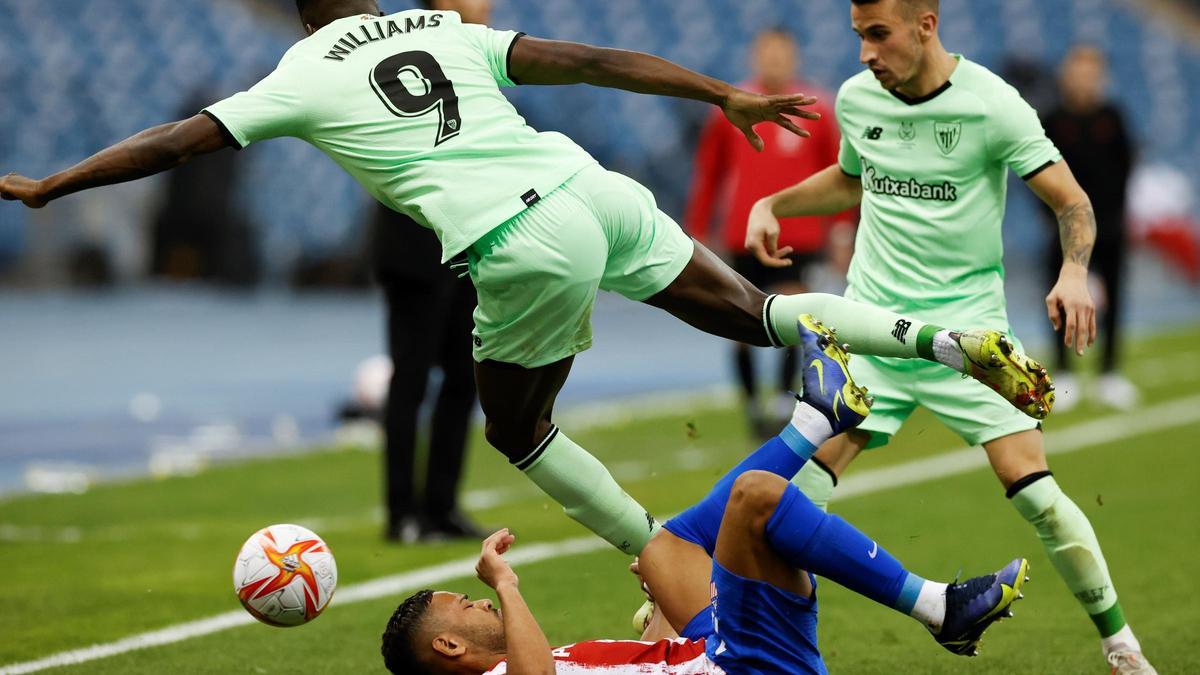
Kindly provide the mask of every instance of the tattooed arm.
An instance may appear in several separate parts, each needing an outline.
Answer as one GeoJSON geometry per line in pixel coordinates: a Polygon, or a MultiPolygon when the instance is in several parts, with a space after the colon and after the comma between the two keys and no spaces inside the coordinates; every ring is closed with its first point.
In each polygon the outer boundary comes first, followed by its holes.
{"type": "Polygon", "coordinates": [[[1096,219],[1090,200],[1075,179],[1065,162],[1059,162],[1028,180],[1029,187],[1055,212],[1058,222],[1064,262],[1057,282],[1046,297],[1047,313],[1056,331],[1062,330],[1064,343],[1074,348],[1077,354],[1082,355],[1085,347],[1093,344],[1097,332],[1094,302],[1088,289],[1088,266],[1096,236],[1096,219]]]}

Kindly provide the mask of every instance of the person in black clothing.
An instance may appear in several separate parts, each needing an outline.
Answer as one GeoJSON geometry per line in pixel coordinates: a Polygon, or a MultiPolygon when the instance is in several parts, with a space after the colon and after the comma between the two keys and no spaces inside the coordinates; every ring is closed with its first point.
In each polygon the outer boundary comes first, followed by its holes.
{"type": "Polygon", "coordinates": [[[472,313],[476,303],[475,291],[469,278],[459,278],[456,272],[437,264],[442,252],[435,234],[381,204],[373,223],[372,242],[373,269],[386,298],[388,347],[394,368],[384,412],[387,539],[400,541],[477,537],[483,533],[458,510],[457,499],[468,430],[476,399],[471,348],[472,313]],[[439,366],[443,376],[433,409],[429,433],[428,471],[421,490],[415,472],[419,413],[427,393],[431,369],[439,366]]]}
{"type": "MultiPolygon", "coordinates": [[[[469,425],[476,399],[471,339],[476,293],[469,278],[439,264],[442,249],[434,233],[405,216],[380,205],[372,225],[371,248],[374,271],[386,298],[388,345],[394,368],[384,415],[387,522],[385,538],[398,542],[482,537],[486,534],[462,513],[457,502],[469,425]],[[422,491],[417,489],[415,468],[418,415],[426,396],[432,367],[440,367],[443,377],[432,412],[426,477],[422,491]]],[[[417,3],[421,8],[457,11],[466,23],[487,24],[491,0],[425,0],[417,3]]]]}
{"type": "MultiPolygon", "coordinates": [[[[1118,326],[1121,315],[1126,246],[1125,228],[1126,190],[1133,163],[1134,150],[1121,113],[1105,96],[1107,65],[1103,53],[1091,46],[1077,46],[1068,53],[1061,70],[1059,84],[1061,100],[1044,119],[1047,134],[1060,150],[1080,184],[1091,198],[1097,222],[1097,235],[1091,266],[1104,283],[1106,300],[1100,332],[1103,341],[1101,375],[1095,394],[1100,400],[1110,405],[1126,408],[1135,404],[1138,397],[1137,389],[1116,371],[1120,338],[1118,326]]],[[[1055,340],[1057,347],[1058,411],[1079,401],[1081,393],[1067,370],[1067,348],[1062,340],[1055,340]]],[[[1058,246],[1050,245],[1044,269],[1052,283],[1062,263],[1062,253],[1058,246]]]]}
{"type": "MultiPolygon", "coordinates": [[[[151,275],[173,280],[200,279],[248,289],[259,281],[260,272],[257,240],[251,224],[234,201],[235,187],[242,181],[244,164],[236,162],[233,150],[225,149],[181,166],[165,178],[165,199],[152,225],[150,241],[151,275]]],[[[190,115],[214,99],[205,90],[197,90],[180,107],[180,118],[190,115]]]]}
{"type": "MultiPolygon", "coordinates": [[[[372,267],[388,305],[388,348],[393,368],[384,414],[385,475],[388,521],[383,537],[400,542],[483,537],[485,533],[458,509],[458,489],[467,448],[467,433],[475,406],[475,379],[470,332],[474,328],[475,288],[467,278],[437,263],[443,254],[436,235],[407,217],[380,205],[372,223],[371,244],[372,267]],[[417,422],[434,366],[442,370],[442,383],[433,406],[424,485],[415,484],[417,422]]],[[[491,0],[424,0],[415,3],[426,10],[451,10],[461,14],[463,22],[485,24],[491,11],[491,0]]]]}

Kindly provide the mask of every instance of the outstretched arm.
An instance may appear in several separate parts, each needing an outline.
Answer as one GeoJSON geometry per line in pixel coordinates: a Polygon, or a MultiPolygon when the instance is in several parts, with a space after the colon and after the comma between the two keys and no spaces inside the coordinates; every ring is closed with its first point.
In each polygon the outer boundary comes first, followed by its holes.
{"type": "Polygon", "coordinates": [[[752,130],[754,125],[763,122],[775,123],[799,136],[806,137],[810,134],[796,125],[787,116],[818,119],[820,115],[800,109],[815,102],[816,98],[802,94],[768,96],[746,92],[720,80],[702,75],[661,58],[644,53],[521,36],[513,45],[509,63],[509,73],[513,80],[522,84],[560,85],[581,83],[636,92],[704,101],[721,107],[727,118],[743,132],[749,142],[758,150],[763,149],[763,140],[752,130]]]}
{"type": "Polygon", "coordinates": [[[0,179],[0,199],[21,201],[30,208],[40,208],[53,200],[82,190],[134,180],[175,168],[197,155],[214,152],[229,145],[221,129],[213,120],[202,114],[191,118],[150,128],[103,150],[71,168],[41,180],[30,179],[13,173],[0,179]]]}
{"type": "Polygon", "coordinates": [[[1064,344],[1074,348],[1077,354],[1082,355],[1085,347],[1093,344],[1097,332],[1094,302],[1088,289],[1088,266],[1096,236],[1096,222],[1090,199],[1079,185],[1065,162],[1059,162],[1041,171],[1027,181],[1029,186],[1054,212],[1058,222],[1064,261],[1057,282],[1046,298],[1048,316],[1056,331],[1063,330],[1064,344]]]}
{"type": "Polygon", "coordinates": [[[481,581],[497,592],[503,618],[508,669],[509,675],[549,675],[555,673],[555,665],[548,640],[520,594],[518,577],[502,556],[514,542],[514,536],[505,528],[489,536],[483,543],[481,555],[476,567],[477,575],[481,581]]]}
{"type": "Polygon", "coordinates": [[[789,246],[778,250],[778,240],[780,233],[780,218],[810,215],[828,215],[842,212],[859,204],[862,198],[861,180],[848,175],[837,164],[833,164],[797,184],[761,199],[754,205],[749,216],[745,246],[764,265],[770,267],[787,267],[793,263],[787,256],[793,251],[789,246]]]}

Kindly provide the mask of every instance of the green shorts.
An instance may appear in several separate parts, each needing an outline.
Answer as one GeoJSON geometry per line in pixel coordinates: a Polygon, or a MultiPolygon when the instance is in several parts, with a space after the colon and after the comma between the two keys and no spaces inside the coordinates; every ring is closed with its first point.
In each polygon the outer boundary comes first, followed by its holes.
{"type": "Polygon", "coordinates": [[[867,448],[876,448],[886,444],[919,405],[928,409],[944,424],[970,445],[978,445],[1012,434],[1038,428],[1038,422],[1019,411],[987,386],[945,366],[921,359],[901,359],[855,355],[850,362],[850,369],[856,383],[867,387],[875,402],[868,417],[858,428],[871,434],[867,448]]]}
{"type": "Polygon", "coordinates": [[[678,277],[693,256],[694,243],[671,218],[658,209],[652,193],[632,179],[594,165],[584,169],[529,208],[488,233],[467,250],[469,272],[479,299],[474,315],[473,354],[476,361],[491,360],[533,368],[553,363],[590,348],[592,340],[590,319],[598,288],[612,291],[639,302],[663,290],[678,277]]]}

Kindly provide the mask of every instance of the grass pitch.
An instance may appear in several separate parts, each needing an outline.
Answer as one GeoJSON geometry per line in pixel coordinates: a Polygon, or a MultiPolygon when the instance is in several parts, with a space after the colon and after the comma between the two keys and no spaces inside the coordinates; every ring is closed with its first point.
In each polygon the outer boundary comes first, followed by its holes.
{"type": "MultiPolygon", "coordinates": [[[[326,539],[337,556],[341,586],[473,555],[477,544],[402,546],[381,543],[378,505],[381,482],[377,452],[341,450],[222,466],[195,477],[105,485],[79,496],[30,496],[0,502],[0,608],[0,672],[10,665],[240,608],[231,588],[231,563],[242,541],[253,531],[272,522],[297,522],[312,527],[326,539]]],[[[970,660],[945,654],[915,623],[827,582],[820,585],[821,647],[834,673],[1106,673],[1094,629],[1051,567],[1030,527],[1012,510],[991,472],[983,468],[963,474],[833,501],[833,510],[848,518],[923,576],[942,579],[991,571],[1018,554],[1032,559],[1032,580],[1014,618],[989,631],[980,658],[970,660]]],[[[1181,635],[1200,623],[1200,608],[1187,593],[1200,549],[1198,416],[1167,428],[1134,429],[1137,417],[1129,416],[1129,438],[1099,438],[1077,452],[1050,458],[1060,484],[1093,519],[1124,607],[1149,656],[1162,673],[1200,672],[1200,658],[1181,635]]],[[[311,625],[281,630],[257,624],[56,670],[85,673],[189,673],[382,672],[377,639],[400,595],[333,606],[311,625]]],[[[657,514],[673,513],[703,495],[714,480],[752,448],[737,410],[700,409],[571,434],[606,463],[631,493],[657,514]]],[[[629,637],[629,618],[641,599],[620,554],[607,549],[517,567],[522,588],[553,644],[598,637],[629,637]]],[[[513,528],[518,546],[588,535],[475,437],[465,486],[479,503],[491,503],[473,513],[484,524],[513,528]]],[[[1126,369],[1146,395],[1145,409],[1200,394],[1200,328],[1132,343],[1126,369]]],[[[962,443],[929,416],[919,412],[890,446],[860,458],[850,475],[960,448],[962,443]]],[[[1086,405],[1068,415],[1053,415],[1046,428],[1053,433],[1114,413],[1086,405]]],[[[479,596],[487,589],[465,577],[439,585],[479,596]]]]}

